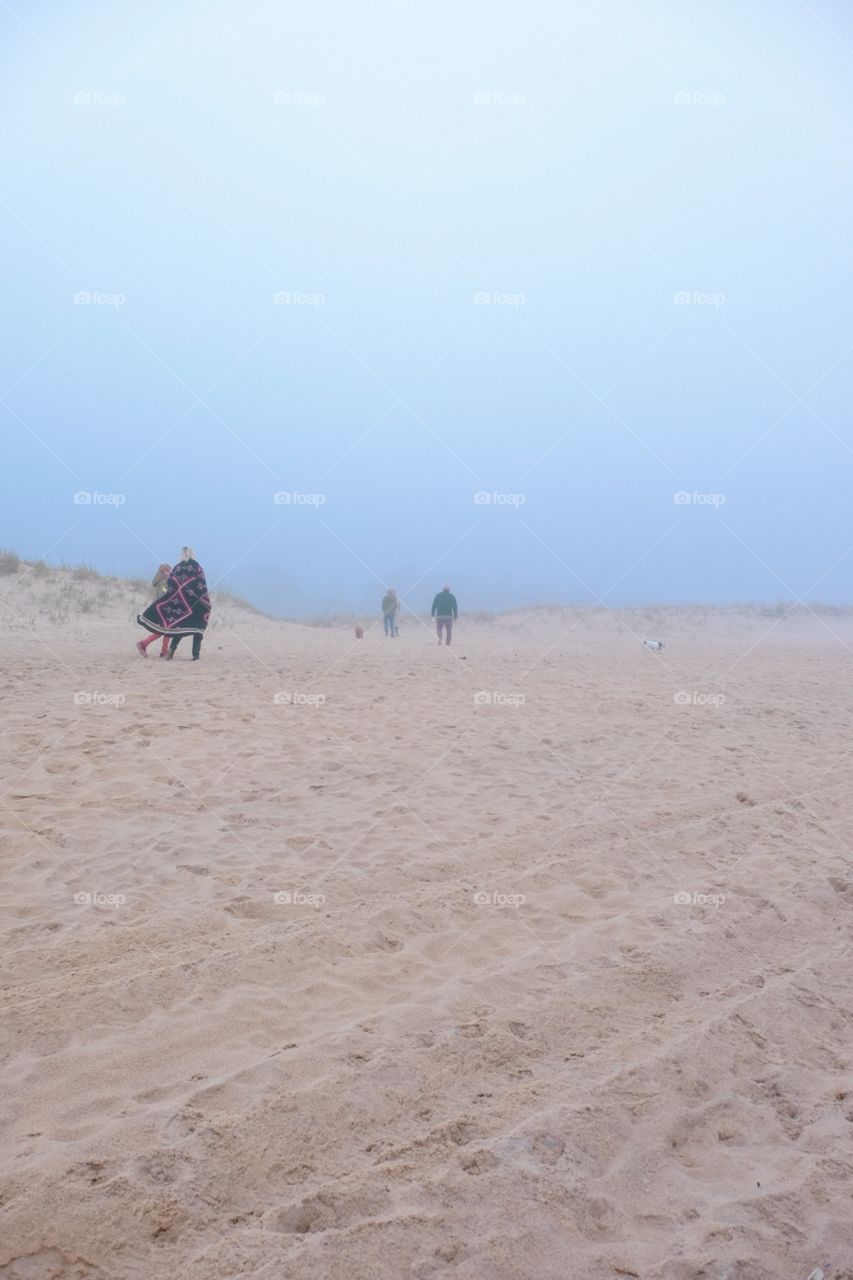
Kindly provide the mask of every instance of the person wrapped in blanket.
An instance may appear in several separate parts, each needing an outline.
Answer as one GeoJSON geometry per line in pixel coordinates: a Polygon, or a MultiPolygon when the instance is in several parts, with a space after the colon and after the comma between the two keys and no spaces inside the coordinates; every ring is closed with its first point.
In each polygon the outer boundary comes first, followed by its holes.
{"type": "Polygon", "coordinates": [[[211,604],[203,569],[196,560],[191,547],[183,547],[180,560],[171,570],[164,594],[151,604],[137,619],[138,623],[152,633],[167,637],[170,643],[166,657],[171,661],[181,640],[186,635],[192,636],[192,660],[199,660],[202,639],[210,618],[211,604]]]}
{"type": "MultiPolygon", "coordinates": [[[[155,593],[154,598],[154,603],[160,600],[168,591],[168,580],[172,570],[169,564],[163,563],[159,567],[152,581],[152,587],[155,593]]],[[[153,632],[144,639],[138,642],[136,646],[141,656],[146,657],[148,647],[158,639],[158,633],[153,632]]],[[[169,646],[169,635],[162,635],[161,640],[160,658],[166,658],[169,646]]]]}

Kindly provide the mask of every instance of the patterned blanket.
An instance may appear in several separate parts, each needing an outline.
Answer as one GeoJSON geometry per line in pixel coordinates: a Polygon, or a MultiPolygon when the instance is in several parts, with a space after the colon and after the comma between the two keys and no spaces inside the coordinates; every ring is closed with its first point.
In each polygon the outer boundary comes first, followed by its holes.
{"type": "Polygon", "coordinates": [[[203,634],[207,626],[211,609],[211,604],[203,570],[196,560],[186,560],[175,565],[170,574],[165,594],[154,602],[137,617],[138,623],[149,631],[156,634],[185,635],[203,634]]]}

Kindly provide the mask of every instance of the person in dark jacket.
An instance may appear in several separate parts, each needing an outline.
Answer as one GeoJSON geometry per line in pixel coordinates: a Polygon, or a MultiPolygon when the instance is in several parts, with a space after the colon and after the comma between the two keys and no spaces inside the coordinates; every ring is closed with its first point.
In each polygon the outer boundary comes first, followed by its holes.
{"type": "Polygon", "coordinates": [[[431,614],[436,620],[438,644],[442,644],[442,632],[446,635],[445,643],[448,647],[451,643],[453,621],[458,617],[458,608],[456,598],[450,590],[449,586],[445,584],[440,592],[436,594],[432,604],[431,614]]]}

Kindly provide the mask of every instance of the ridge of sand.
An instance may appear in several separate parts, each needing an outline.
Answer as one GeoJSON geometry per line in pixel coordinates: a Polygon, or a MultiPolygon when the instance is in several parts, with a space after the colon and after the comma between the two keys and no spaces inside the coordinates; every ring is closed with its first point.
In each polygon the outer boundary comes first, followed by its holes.
{"type": "Polygon", "coordinates": [[[461,618],[452,651],[438,648],[428,627],[406,618],[399,640],[274,621],[225,601],[196,664],[137,657],[139,592],[119,584],[110,603],[74,610],[81,579],[38,584],[26,567],[2,579],[4,744],[0,772],[4,977],[0,1263],[2,1280],[401,1280],[615,1280],[803,1280],[819,1265],[829,1280],[850,1280],[851,1078],[851,624],[847,616],[771,618],[756,611],[666,610],[666,650],[648,654],[635,612],[578,617],[542,609],[478,623],[461,618]]]}

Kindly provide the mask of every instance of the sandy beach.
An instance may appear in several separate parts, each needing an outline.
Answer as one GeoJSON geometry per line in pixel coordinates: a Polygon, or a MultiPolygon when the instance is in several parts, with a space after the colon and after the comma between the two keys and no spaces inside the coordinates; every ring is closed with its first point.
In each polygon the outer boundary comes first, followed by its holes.
{"type": "Polygon", "coordinates": [[[532,610],[459,621],[452,649],[439,648],[426,621],[405,615],[398,640],[384,639],[377,619],[358,642],[349,623],[305,627],[221,602],[196,665],[184,644],[172,664],[136,655],[138,590],[24,566],[0,581],[2,640],[3,1033],[0,1276],[5,1280],[575,1280],[804,1280],[819,1266],[828,1280],[853,1277],[851,739],[853,614],[736,609],[532,610]],[[659,654],[643,649],[647,635],[665,640],[659,654]]]}

